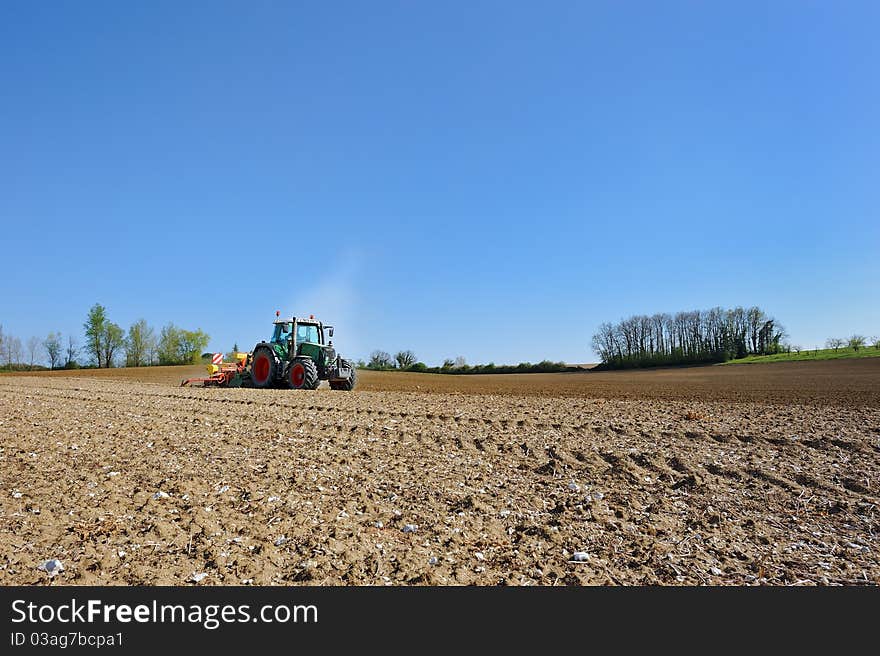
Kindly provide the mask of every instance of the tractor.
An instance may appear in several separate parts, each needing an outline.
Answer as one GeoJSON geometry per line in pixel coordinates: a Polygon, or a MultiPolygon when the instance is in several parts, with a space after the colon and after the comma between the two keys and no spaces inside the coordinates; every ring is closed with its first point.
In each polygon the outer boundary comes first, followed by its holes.
{"type": "Polygon", "coordinates": [[[272,338],[267,342],[260,342],[254,347],[250,363],[250,383],[257,388],[316,389],[322,380],[327,380],[331,389],[347,391],[353,390],[357,382],[356,370],[353,364],[336,353],[331,341],[325,341],[325,336],[332,339],[334,331],[333,327],[322,323],[310,315],[308,319],[294,317],[282,318],[277,311],[272,338]]]}

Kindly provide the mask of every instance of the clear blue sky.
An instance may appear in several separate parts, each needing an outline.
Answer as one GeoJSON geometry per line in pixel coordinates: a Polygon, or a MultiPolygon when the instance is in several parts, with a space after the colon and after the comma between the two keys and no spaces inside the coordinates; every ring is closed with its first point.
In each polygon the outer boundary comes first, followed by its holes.
{"type": "Polygon", "coordinates": [[[875,2],[396,2],[306,3],[284,2],[21,2],[0,5],[0,271],[4,285],[0,325],[21,338],[54,330],[80,333],[85,313],[98,300],[124,328],[138,318],[207,330],[214,350],[249,346],[268,334],[274,311],[318,315],[338,326],[335,342],[342,352],[361,358],[374,349],[412,348],[428,364],[462,354],[469,362],[596,361],[588,342],[597,324],[635,313],[758,304],[784,322],[793,342],[812,347],[831,335],[880,334],[880,5],[875,2]]]}

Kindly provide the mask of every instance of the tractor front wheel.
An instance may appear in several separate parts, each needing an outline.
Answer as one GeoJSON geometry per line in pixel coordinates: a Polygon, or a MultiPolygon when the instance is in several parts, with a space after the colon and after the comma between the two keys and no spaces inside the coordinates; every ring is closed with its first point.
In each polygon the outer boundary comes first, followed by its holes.
{"type": "Polygon", "coordinates": [[[251,377],[254,387],[263,389],[272,387],[276,377],[278,364],[275,355],[269,347],[260,347],[254,351],[251,372],[251,377]]]}
{"type": "Polygon", "coordinates": [[[317,388],[320,382],[316,365],[310,358],[298,358],[289,364],[286,377],[287,386],[293,389],[306,389],[313,390],[317,388]]]}

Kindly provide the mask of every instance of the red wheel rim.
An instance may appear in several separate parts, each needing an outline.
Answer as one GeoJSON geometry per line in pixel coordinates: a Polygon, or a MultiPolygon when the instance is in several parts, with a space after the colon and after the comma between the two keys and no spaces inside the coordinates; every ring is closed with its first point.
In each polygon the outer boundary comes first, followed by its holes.
{"type": "Polygon", "coordinates": [[[270,365],[269,358],[265,354],[261,354],[256,359],[253,368],[255,381],[261,384],[265,382],[269,377],[270,365]]]}
{"type": "Polygon", "coordinates": [[[297,363],[292,367],[290,375],[291,382],[294,387],[300,387],[303,385],[305,377],[305,370],[303,364],[297,363]]]}

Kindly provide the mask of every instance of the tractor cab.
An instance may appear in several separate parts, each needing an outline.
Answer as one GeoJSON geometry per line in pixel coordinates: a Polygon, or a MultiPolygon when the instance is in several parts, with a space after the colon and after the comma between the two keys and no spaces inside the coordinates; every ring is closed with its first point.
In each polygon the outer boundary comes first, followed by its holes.
{"type": "MultiPolygon", "coordinates": [[[[333,352],[332,343],[326,340],[325,336],[333,337],[333,327],[324,325],[311,316],[307,319],[299,319],[295,317],[285,318],[277,318],[274,322],[274,330],[270,343],[279,347],[286,353],[293,346],[292,355],[306,355],[320,361],[326,350],[333,352]]],[[[331,358],[335,357],[335,353],[330,353],[331,358]]]]}

